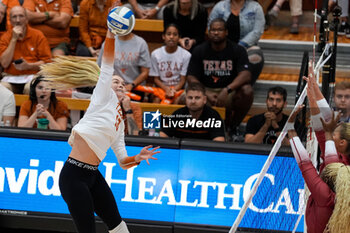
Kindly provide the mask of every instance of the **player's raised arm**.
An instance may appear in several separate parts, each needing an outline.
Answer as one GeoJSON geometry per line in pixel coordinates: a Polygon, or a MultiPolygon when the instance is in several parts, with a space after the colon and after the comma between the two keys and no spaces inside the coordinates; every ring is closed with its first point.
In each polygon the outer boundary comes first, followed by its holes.
{"type": "Polygon", "coordinates": [[[100,75],[99,76],[98,81],[94,90],[93,96],[91,98],[91,102],[95,103],[96,104],[103,104],[107,102],[110,97],[109,95],[111,87],[112,82],[112,78],[114,71],[113,65],[114,61],[115,41],[114,37],[116,36],[108,30],[107,31],[102,59],[100,75]]]}

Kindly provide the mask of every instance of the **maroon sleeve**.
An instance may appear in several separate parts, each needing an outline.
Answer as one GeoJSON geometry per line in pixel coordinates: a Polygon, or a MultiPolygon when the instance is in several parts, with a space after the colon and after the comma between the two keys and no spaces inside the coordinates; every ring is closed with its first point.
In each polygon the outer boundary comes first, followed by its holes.
{"type": "Polygon", "coordinates": [[[321,153],[321,157],[324,162],[325,158],[325,140],[326,142],[325,138],[325,134],[323,130],[319,131],[315,131],[316,136],[318,143],[320,147],[321,153]]]}
{"type": "Polygon", "coordinates": [[[327,206],[334,205],[335,198],[335,194],[329,187],[320,177],[317,172],[315,168],[311,162],[304,162],[299,165],[301,171],[305,181],[311,193],[311,194],[318,205],[323,206],[327,206]]]}

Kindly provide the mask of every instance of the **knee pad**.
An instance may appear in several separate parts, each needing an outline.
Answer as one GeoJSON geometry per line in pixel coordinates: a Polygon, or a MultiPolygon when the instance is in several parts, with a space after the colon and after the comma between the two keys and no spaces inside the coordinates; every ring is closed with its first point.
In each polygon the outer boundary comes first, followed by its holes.
{"type": "Polygon", "coordinates": [[[110,233],[129,233],[126,223],[123,220],[118,226],[113,229],[108,232],[110,233]]]}

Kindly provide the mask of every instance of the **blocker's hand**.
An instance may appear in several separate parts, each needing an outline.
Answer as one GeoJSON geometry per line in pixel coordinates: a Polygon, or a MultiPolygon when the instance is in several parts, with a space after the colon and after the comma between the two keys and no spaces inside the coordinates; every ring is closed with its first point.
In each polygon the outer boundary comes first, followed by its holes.
{"type": "Polygon", "coordinates": [[[159,151],[155,151],[161,147],[154,147],[154,148],[150,150],[148,150],[154,146],[150,145],[143,148],[138,155],[136,155],[135,161],[138,162],[142,162],[140,161],[146,160],[147,164],[150,165],[149,161],[147,160],[150,159],[156,160],[158,159],[152,156],[161,152],[159,151]]]}
{"type": "Polygon", "coordinates": [[[304,107],[305,105],[302,104],[302,105],[297,106],[297,107],[290,117],[288,121],[288,122],[293,123],[294,123],[296,118],[299,113],[304,107]]]}
{"type": "Polygon", "coordinates": [[[332,118],[331,120],[326,122],[323,118],[320,118],[321,122],[323,126],[324,131],[329,133],[333,133],[336,128],[341,124],[339,123],[338,123],[340,119],[341,115],[341,113],[338,113],[336,117],[335,118],[335,114],[333,110],[332,113],[332,118]]]}

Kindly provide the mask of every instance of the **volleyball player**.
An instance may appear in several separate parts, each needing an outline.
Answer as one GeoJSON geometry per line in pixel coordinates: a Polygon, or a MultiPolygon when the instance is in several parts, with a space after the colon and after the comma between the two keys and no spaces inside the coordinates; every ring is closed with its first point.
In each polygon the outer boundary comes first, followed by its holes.
{"type": "Polygon", "coordinates": [[[296,112],[292,114],[287,124],[288,132],[289,137],[294,156],[302,172],[303,177],[309,189],[311,194],[308,199],[305,216],[308,233],[315,233],[332,232],[343,233],[350,232],[350,212],[348,207],[350,204],[350,198],[348,194],[350,190],[350,167],[344,164],[349,155],[350,141],[350,124],[346,123],[338,124],[340,114],[335,117],[333,113],[325,105],[323,96],[319,92],[319,88],[315,80],[311,69],[308,79],[308,95],[312,116],[312,124],[319,133],[323,133],[323,156],[324,162],[319,175],[312,163],[307,152],[296,133],[293,126],[294,120],[301,107],[298,108],[296,112]]]}
{"type": "MultiPolygon", "coordinates": [[[[321,151],[321,158],[324,162],[325,159],[324,157],[325,151],[326,133],[324,130],[321,119],[325,121],[331,121],[333,113],[329,105],[323,95],[316,81],[315,76],[312,69],[310,63],[309,68],[309,77],[305,78],[308,83],[307,95],[309,101],[311,116],[311,123],[312,127],[315,132],[321,151]]],[[[348,138],[346,130],[348,126],[347,124],[342,124],[335,130],[334,135],[338,135],[344,140],[336,141],[335,139],[337,149],[338,161],[347,165],[350,165],[350,152],[347,148],[348,142],[350,142],[350,138],[348,138]]],[[[324,169],[325,163],[321,163],[320,168],[320,173],[324,169]]],[[[335,113],[338,114],[338,112],[335,113]]]]}
{"type": "MultiPolygon", "coordinates": [[[[94,212],[101,218],[108,228],[109,232],[114,233],[125,233],[129,232],[125,223],[121,218],[114,197],[110,188],[101,174],[98,170],[98,166],[104,158],[110,146],[117,157],[120,166],[124,169],[137,165],[145,159],[149,165],[149,159],[157,159],[152,156],[158,153],[158,147],[147,146],[142,149],[140,153],[132,157],[128,157],[125,147],[124,136],[124,125],[121,107],[116,94],[111,88],[112,82],[114,55],[114,35],[108,30],[105,42],[104,52],[102,60],[102,65],[98,81],[92,95],[90,104],[84,116],[73,129],[68,141],[72,148],[71,152],[60,174],[59,185],[62,196],[67,204],[76,227],[79,233],[96,233],[95,224],[94,212]]],[[[79,67],[83,70],[87,67],[79,67]]]]}

